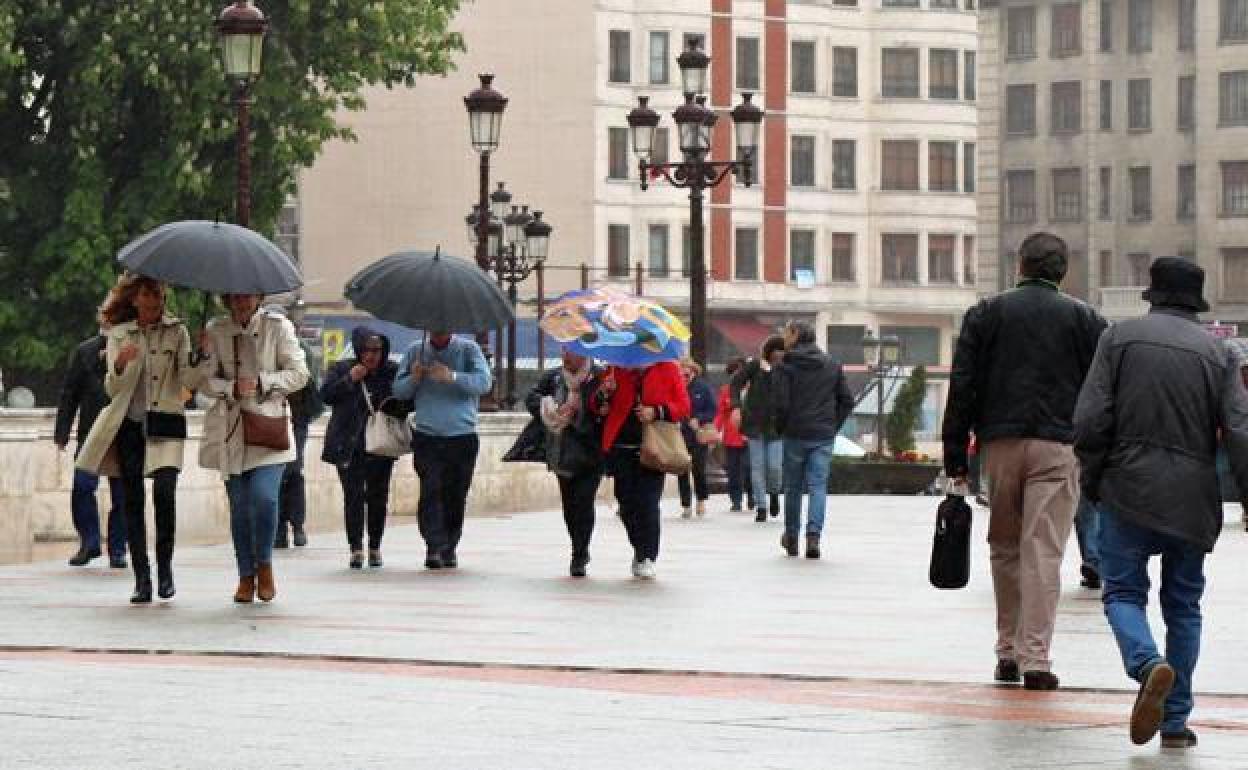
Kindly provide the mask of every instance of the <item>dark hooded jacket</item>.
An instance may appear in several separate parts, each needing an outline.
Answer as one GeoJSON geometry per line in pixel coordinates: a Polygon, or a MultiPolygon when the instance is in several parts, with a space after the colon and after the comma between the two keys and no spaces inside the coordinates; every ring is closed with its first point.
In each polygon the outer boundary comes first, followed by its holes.
{"type": "Polygon", "coordinates": [[[390,359],[390,342],[387,337],[365,326],[359,326],[352,332],[352,343],[356,358],[336,362],[328,371],[320,392],[321,398],[332,410],[325,437],[322,460],[335,465],[344,465],[358,454],[363,454],[365,447],[365,432],[370,412],[361,386],[367,387],[374,408],[396,416],[402,416],[402,405],[391,399],[392,388],[398,368],[390,359]],[[359,361],[359,353],[368,338],[376,335],[383,341],[382,361],[379,367],[358,383],[352,381],[348,373],[359,361]]]}
{"type": "Polygon", "coordinates": [[[75,417],[78,418],[78,442],[80,446],[86,439],[99,413],[110,402],[104,387],[105,363],[103,355],[106,339],[103,335],[97,335],[79,344],[71,355],[56,416],[54,435],[57,445],[68,445],[75,417]]]}
{"type": "Polygon", "coordinates": [[[853,409],[854,399],[846,381],[841,364],[812,344],[797,345],[786,353],[783,364],[773,371],[772,394],[777,429],[784,438],[815,441],[833,441],[853,409]]]}
{"type": "Polygon", "coordinates": [[[773,370],[763,368],[760,359],[755,358],[750,360],[733,375],[730,384],[730,393],[733,407],[741,410],[741,433],[750,438],[771,441],[778,437],[773,400],[773,370]],[[749,386],[745,396],[740,395],[749,386]]]}

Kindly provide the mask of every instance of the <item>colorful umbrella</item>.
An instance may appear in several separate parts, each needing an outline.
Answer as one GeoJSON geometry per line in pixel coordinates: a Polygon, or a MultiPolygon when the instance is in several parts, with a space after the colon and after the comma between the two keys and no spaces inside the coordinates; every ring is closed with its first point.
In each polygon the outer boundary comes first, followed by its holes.
{"type": "Polygon", "coordinates": [[[604,363],[627,367],[640,367],[663,361],[679,360],[685,354],[690,332],[683,322],[657,303],[607,288],[572,291],[561,296],[546,310],[540,322],[541,328],[572,351],[604,363]]]}

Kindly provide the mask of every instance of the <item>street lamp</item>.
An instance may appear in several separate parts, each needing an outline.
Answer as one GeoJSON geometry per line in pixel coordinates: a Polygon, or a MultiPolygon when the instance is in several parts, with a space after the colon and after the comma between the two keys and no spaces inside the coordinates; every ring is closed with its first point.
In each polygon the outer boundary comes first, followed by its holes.
{"type": "Polygon", "coordinates": [[[268,23],[263,13],[249,0],[239,0],[224,9],[215,22],[220,39],[222,60],[226,76],[234,85],[234,103],[237,115],[237,153],[238,163],[236,201],[236,219],[239,226],[250,227],[250,147],[249,108],[252,102],[250,95],[250,84],[260,75],[263,43],[268,23]]]}
{"type": "Polygon", "coordinates": [[[730,114],[735,126],[737,161],[709,161],[712,129],[719,117],[706,106],[707,73],[711,58],[702,51],[696,39],[691,39],[687,48],[677,59],[680,68],[684,102],[671,115],[677,126],[683,160],[670,163],[652,163],[654,137],[661,118],[649,105],[649,97],[640,96],[638,106],[628,114],[634,152],[639,157],[640,187],[647,191],[651,175],[662,176],[675,187],[690,190],[690,295],[691,357],[706,365],[706,273],[704,251],[703,207],[704,189],[720,184],[729,174],[737,175],[745,186],[750,186],[760,126],[764,116],[763,110],[752,102],[752,93],[743,93],[741,102],[730,114]]]}
{"type": "Polygon", "coordinates": [[[898,363],[900,354],[900,339],[894,335],[884,335],[877,338],[869,328],[861,342],[868,372],[875,375],[877,404],[875,429],[876,439],[876,455],[883,457],[883,413],[885,397],[884,390],[884,381],[898,363]]]}

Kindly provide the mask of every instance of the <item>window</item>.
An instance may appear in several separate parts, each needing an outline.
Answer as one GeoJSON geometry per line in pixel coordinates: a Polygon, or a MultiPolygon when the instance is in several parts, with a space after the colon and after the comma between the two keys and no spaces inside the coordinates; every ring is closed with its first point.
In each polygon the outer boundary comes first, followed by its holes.
{"type": "Polygon", "coordinates": [[[1248,41],[1248,0],[1220,0],[1220,28],[1219,41],[1224,43],[1248,41]]]}
{"type": "Polygon", "coordinates": [[[949,49],[929,49],[929,97],[935,99],[958,99],[958,51],[949,49]]]}
{"type": "Polygon", "coordinates": [[[1111,167],[1103,166],[1099,170],[1099,181],[1098,214],[1101,220],[1111,220],[1112,198],[1112,174],[1111,167]]]}
{"type": "Polygon", "coordinates": [[[977,81],[976,52],[967,50],[964,54],[964,75],[963,92],[965,101],[975,101],[977,97],[977,81]]]}
{"type": "Polygon", "coordinates": [[[1113,101],[1113,84],[1111,80],[1101,80],[1099,88],[1099,127],[1101,131],[1112,131],[1113,101]]]}
{"type": "Polygon", "coordinates": [[[627,277],[629,273],[629,225],[623,225],[613,224],[608,226],[608,272],[610,277],[627,277]]]}
{"type": "Polygon", "coordinates": [[[627,128],[611,127],[607,129],[609,134],[608,141],[608,179],[628,179],[628,152],[629,142],[627,128]]]}
{"type": "Polygon", "coordinates": [[[1113,0],[1103,0],[1100,4],[1099,35],[1099,47],[1101,52],[1108,52],[1112,51],[1112,26],[1114,6],[1113,0]]]}
{"type": "Polygon", "coordinates": [[[1177,130],[1184,132],[1193,130],[1195,121],[1194,97],[1195,93],[1195,76],[1180,76],[1177,82],[1177,130]]]}
{"type": "Polygon", "coordinates": [[[929,367],[940,365],[940,329],[934,327],[912,326],[895,326],[881,325],[880,335],[892,335],[897,337],[901,344],[899,363],[904,366],[924,365],[929,367]]]}
{"type": "Polygon", "coordinates": [[[790,90],[794,93],[812,94],[816,92],[816,50],[814,42],[808,41],[792,41],[791,46],[791,81],[790,90]]]}
{"type": "Polygon", "coordinates": [[[613,83],[629,83],[631,79],[631,53],[630,32],[626,30],[609,30],[609,81],[613,83]]]}
{"type": "Polygon", "coordinates": [[[1196,213],[1196,167],[1192,164],[1183,164],[1178,166],[1177,181],[1176,220],[1189,220],[1194,218],[1196,213]]]}
{"type": "Polygon", "coordinates": [[[1178,27],[1177,50],[1182,51],[1193,51],[1195,42],[1195,12],[1196,0],[1177,0],[1178,8],[1178,27]]]}
{"type": "Polygon", "coordinates": [[[805,271],[813,281],[815,274],[815,231],[806,229],[794,229],[790,231],[789,248],[789,281],[794,282],[800,282],[799,273],[805,271]]]}
{"type": "Polygon", "coordinates": [[[1224,248],[1220,250],[1222,261],[1222,299],[1241,301],[1248,298],[1248,248],[1224,248]]]}
{"type": "Polygon", "coordinates": [[[1130,79],[1128,83],[1128,131],[1147,131],[1151,129],[1151,81],[1147,79],[1130,79]]]}
{"type": "Polygon", "coordinates": [[[1006,85],[1007,123],[1007,134],[1016,135],[1032,135],[1035,131],[1035,85],[1006,85]]]}
{"type": "Polygon", "coordinates": [[[883,0],[882,5],[884,7],[912,7],[916,8],[919,7],[919,0],[883,0]]]}
{"type": "Polygon", "coordinates": [[[919,84],[919,51],[915,49],[893,49],[885,48],[882,53],[882,93],[883,97],[902,98],[916,98],[920,97],[919,84]]]}
{"type": "Polygon", "coordinates": [[[1081,83],[1078,81],[1055,82],[1051,85],[1050,126],[1052,134],[1078,134],[1081,130],[1081,83]]]}
{"type": "Polygon", "coordinates": [[[1219,125],[1243,125],[1248,124],[1248,71],[1220,72],[1219,79],[1219,125]]]}
{"type": "Polygon", "coordinates": [[[1222,203],[1220,215],[1228,217],[1248,217],[1248,161],[1221,162],[1222,188],[1221,198],[1222,203]]]}
{"type": "Polygon", "coordinates": [[[735,232],[735,266],[734,275],[736,280],[747,281],[755,281],[759,279],[758,251],[759,231],[755,228],[737,228],[735,232]]]}
{"type": "Polygon", "coordinates": [[[857,98],[858,94],[857,49],[848,47],[838,47],[833,50],[833,96],[857,98]]]}
{"type": "Polygon", "coordinates": [[[1112,252],[1108,250],[1103,250],[1099,252],[1099,286],[1104,287],[1114,286],[1114,282],[1112,252]]]}
{"type": "Polygon", "coordinates": [[[665,224],[651,224],[649,228],[649,276],[660,278],[666,278],[669,273],[669,227],[665,224]]]}
{"type": "Polygon", "coordinates": [[[1152,0],[1128,0],[1128,51],[1132,53],[1140,53],[1152,51],[1152,25],[1153,5],[1152,0]]]}
{"type": "Polygon", "coordinates": [[[1152,261],[1151,254],[1146,253],[1128,253],[1127,258],[1128,272],[1127,285],[1135,287],[1148,286],[1150,282],[1149,277],[1149,268],[1152,261]]]}
{"type": "Polygon", "coordinates": [[[918,279],[917,265],[918,243],[918,236],[914,234],[882,234],[882,253],[881,276],[883,282],[917,283],[918,279]]]}
{"type": "Polygon", "coordinates": [[[1131,220],[1144,221],[1150,220],[1152,216],[1151,199],[1151,167],[1144,166],[1129,168],[1130,206],[1130,216],[1131,220]]]}
{"type": "Polygon", "coordinates": [[[790,185],[796,187],[813,187],[815,183],[815,137],[795,135],[790,138],[790,185]]]}
{"type": "Polygon", "coordinates": [[[851,233],[832,233],[832,242],[830,272],[829,279],[833,282],[851,283],[855,281],[855,271],[854,248],[855,236],[851,233]]]}
{"type": "Polygon", "coordinates": [[[1034,221],[1036,212],[1035,199],[1035,171],[1025,171],[1009,171],[1006,175],[1006,221],[1012,223],[1028,223],[1034,221]]]}
{"type": "Polygon", "coordinates": [[[928,235],[928,284],[956,284],[955,261],[955,251],[956,235],[936,235],[928,235]]]}
{"type": "Polygon", "coordinates": [[[927,144],[929,149],[928,166],[929,191],[957,192],[957,164],[956,160],[957,142],[937,141],[931,141],[927,144]]]}
{"type": "Polygon", "coordinates": [[[1007,12],[1006,22],[1007,32],[1007,58],[1023,58],[1035,56],[1035,35],[1036,15],[1034,6],[1010,7],[1007,12]]]}
{"type": "Polygon", "coordinates": [[[845,365],[861,365],[865,363],[862,341],[866,333],[866,327],[861,325],[847,325],[835,324],[826,326],[826,351],[829,356],[845,365]]]}
{"type": "Polygon", "coordinates": [[[649,83],[654,84],[668,84],[670,75],[670,56],[669,33],[665,31],[651,31],[649,35],[649,83]]]}
{"type": "Polygon", "coordinates": [[[1082,217],[1082,175],[1080,169],[1076,168],[1054,169],[1052,173],[1052,220],[1057,221],[1080,221],[1082,217]]]}
{"type": "Polygon", "coordinates": [[[943,9],[956,10],[958,7],[957,0],[930,0],[930,9],[943,9]]]}
{"type": "Polygon", "coordinates": [[[963,191],[967,193],[973,193],[976,189],[976,147],[975,143],[968,142],[963,144],[963,191]]]}
{"type": "Polygon", "coordinates": [[[851,190],[856,189],[856,142],[852,140],[833,140],[832,145],[832,155],[833,173],[832,188],[842,190],[851,190]]]}
{"type": "Polygon", "coordinates": [[[759,68],[760,42],[758,38],[746,37],[738,37],[736,41],[736,89],[754,91],[759,90],[759,68]]]}
{"type": "Polygon", "coordinates": [[[885,190],[893,190],[910,191],[919,189],[919,169],[919,142],[915,140],[883,140],[882,145],[881,188],[885,190]]]}
{"type": "Polygon", "coordinates": [[[1078,55],[1081,51],[1080,37],[1082,32],[1080,14],[1081,7],[1079,3],[1064,3],[1052,6],[1051,17],[1051,52],[1054,57],[1060,57],[1078,55]]]}
{"type": "Polygon", "coordinates": [[[650,162],[654,164],[664,164],[669,162],[670,133],[668,127],[659,127],[655,129],[651,156],[650,162]]]}
{"type": "MultiPolygon", "coordinates": [[[[300,210],[298,198],[293,195],[287,197],[278,215],[274,243],[280,247],[297,265],[300,261],[300,255],[299,251],[300,239],[299,214],[300,210]]],[[[0,199],[8,198],[6,192],[0,189],[0,199]]]]}
{"type": "Polygon", "coordinates": [[[976,283],[976,268],[975,240],[974,236],[968,235],[964,235],[962,240],[963,242],[963,284],[969,286],[974,286],[976,283]]]}

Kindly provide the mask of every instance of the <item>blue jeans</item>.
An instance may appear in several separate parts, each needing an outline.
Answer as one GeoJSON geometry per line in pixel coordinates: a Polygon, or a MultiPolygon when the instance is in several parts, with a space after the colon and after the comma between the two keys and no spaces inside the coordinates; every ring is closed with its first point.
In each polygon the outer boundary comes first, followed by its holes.
{"type": "Polygon", "coordinates": [[[806,532],[808,536],[820,536],[823,527],[830,466],[834,450],[834,440],[783,439],[784,462],[783,471],[785,499],[785,534],[795,537],[801,532],[801,507],[803,490],[809,495],[806,532]]]}
{"type": "Polygon", "coordinates": [[[778,438],[769,440],[759,437],[748,437],[749,458],[752,486],[756,507],[761,509],[767,507],[767,494],[778,494],[783,491],[784,442],[778,438]]]}
{"type": "Polygon", "coordinates": [[[1203,569],[1205,551],[1197,545],[1129,523],[1109,509],[1102,509],[1100,551],[1104,609],[1121,652],[1127,675],[1141,682],[1151,665],[1161,659],[1148,624],[1146,609],[1149,589],[1148,562],[1152,555],[1161,555],[1160,606],[1167,631],[1165,659],[1176,671],[1176,682],[1166,701],[1161,729],[1163,733],[1178,733],[1184,729],[1193,706],[1192,679],[1199,653],[1202,622],[1200,603],[1205,584],[1203,569]]]}
{"type": "Polygon", "coordinates": [[[1099,541],[1101,529],[1101,513],[1096,506],[1082,497],[1080,497],[1074,520],[1076,536],[1081,556],[1082,566],[1091,569],[1100,575],[1099,541]]]}
{"type": "Polygon", "coordinates": [[[236,476],[230,476],[225,483],[230,506],[231,533],[240,577],[255,576],[257,565],[271,563],[278,518],[278,499],[285,463],[260,466],[236,476]]]}
{"type": "MultiPolygon", "coordinates": [[[[100,522],[96,494],[99,483],[99,477],[86,471],[75,469],[71,497],[71,509],[74,526],[80,537],[83,547],[94,550],[101,547],[100,522]]],[[[109,479],[111,506],[108,516],[108,539],[107,544],[110,560],[116,561],[126,558],[126,543],[123,486],[120,480],[109,479]]]]}

